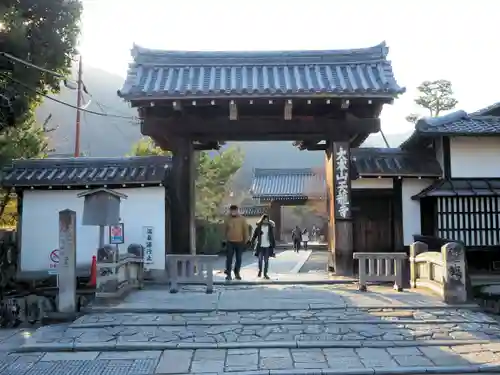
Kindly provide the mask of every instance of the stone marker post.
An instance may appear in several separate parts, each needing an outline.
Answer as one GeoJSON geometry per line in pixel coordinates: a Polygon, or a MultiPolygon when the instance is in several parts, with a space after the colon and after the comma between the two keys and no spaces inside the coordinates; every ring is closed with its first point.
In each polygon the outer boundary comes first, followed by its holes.
{"type": "Polygon", "coordinates": [[[76,225],[76,215],[75,211],[67,209],[59,212],[59,251],[60,261],[58,265],[58,311],[62,313],[76,313],[76,225]]]}
{"type": "Polygon", "coordinates": [[[443,258],[443,264],[444,300],[448,303],[463,303],[467,302],[468,293],[467,292],[467,282],[465,252],[465,248],[461,243],[451,242],[442,246],[441,250],[443,258]]]}
{"type": "Polygon", "coordinates": [[[425,243],[417,241],[411,244],[410,247],[410,284],[412,288],[416,288],[417,287],[416,283],[417,275],[417,264],[415,263],[415,259],[418,255],[428,251],[428,245],[425,243]]]}

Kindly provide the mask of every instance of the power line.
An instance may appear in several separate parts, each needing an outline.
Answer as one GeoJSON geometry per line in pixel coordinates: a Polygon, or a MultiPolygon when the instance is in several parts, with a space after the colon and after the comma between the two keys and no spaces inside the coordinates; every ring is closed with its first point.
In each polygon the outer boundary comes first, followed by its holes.
{"type": "Polygon", "coordinates": [[[16,57],[10,54],[4,52],[0,52],[0,56],[2,56],[13,61],[24,65],[53,75],[60,78],[65,82],[65,86],[71,89],[76,89],[68,86],[66,82],[70,82],[78,85],[78,82],[80,82],[82,86],[81,91],[90,96],[99,107],[103,113],[100,113],[86,110],[86,109],[90,103],[89,101],[85,107],[74,106],[68,103],[63,102],[57,99],[44,94],[39,92],[32,88],[28,87],[22,83],[9,76],[6,78],[8,78],[22,86],[36,92],[36,93],[61,104],[65,105],[83,112],[85,112],[96,115],[118,118],[128,119],[136,121],[135,123],[137,123],[138,118],[133,116],[125,115],[115,115],[107,113],[102,107],[110,107],[98,102],[88,90],[83,80],[76,81],[74,80],[67,80],[67,78],[61,74],[51,70],[43,68],[37,65],[31,63],[27,61],[16,57]]]}
{"type": "Polygon", "coordinates": [[[79,108],[76,106],[65,102],[43,93],[38,90],[33,88],[14,78],[6,74],[0,72],[0,76],[10,80],[15,83],[39,95],[65,106],[87,113],[99,116],[115,118],[119,118],[136,121],[140,120],[136,117],[130,116],[123,116],[98,112],[81,108],[79,108]]]}
{"type": "Polygon", "coordinates": [[[63,75],[54,71],[40,67],[40,66],[33,64],[27,61],[14,56],[10,54],[4,52],[0,52],[0,56],[2,56],[10,60],[35,69],[43,72],[48,73],[62,79],[64,82],[66,87],[71,88],[66,84],[69,82],[76,84],[76,82],[71,80],[69,80],[63,75]]]}

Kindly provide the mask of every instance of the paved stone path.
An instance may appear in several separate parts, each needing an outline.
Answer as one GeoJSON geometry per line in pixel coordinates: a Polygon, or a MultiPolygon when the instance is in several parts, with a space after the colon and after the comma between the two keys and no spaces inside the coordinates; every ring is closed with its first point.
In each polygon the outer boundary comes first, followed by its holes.
{"type": "MultiPolygon", "coordinates": [[[[292,250],[278,250],[276,253],[276,258],[271,258],[269,265],[269,273],[270,279],[274,281],[281,280],[297,280],[297,276],[300,270],[311,254],[311,251],[303,251],[296,253],[292,250]]],[[[257,277],[258,269],[258,262],[252,251],[246,251],[243,255],[243,260],[240,274],[245,281],[259,282],[265,280],[257,277]]],[[[224,272],[225,266],[224,259],[222,259],[217,262],[218,269],[214,272],[215,280],[218,281],[223,281],[225,277],[224,272]]],[[[323,274],[320,278],[324,279],[328,278],[328,274],[323,274]]]]}
{"type": "MultiPolygon", "coordinates": [[[[213,294],[207,295],[201,286],[183,286],[178,294],[170,294],[165,287],[149,288],[130,295],[122,302],[112,306],[95,306],[73,323],[42,327],[33,333],[18,330],[0,331],[0,375],[72,375],[209,374],[268,375],[335,374],[472,373],[481,371],[500,372],[500,325],[496,319],[478,310],[476,305],[448,306],[432,295],[413,291],[395,292],[387,286],[374,286],[364,293],[351,284],[319,285],[243,285],[237,282],[216,286],[213,294]]],[[[277,256],[277,267],[297,270],[286,251],[281,262],[277,256]]]]}

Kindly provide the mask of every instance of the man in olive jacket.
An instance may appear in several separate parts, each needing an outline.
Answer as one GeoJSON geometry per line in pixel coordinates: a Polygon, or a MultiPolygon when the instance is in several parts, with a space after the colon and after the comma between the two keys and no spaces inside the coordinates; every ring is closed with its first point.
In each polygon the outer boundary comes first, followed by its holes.
{"type": "Polygon", "coordinates": [[[240,271],[242,260],[242,254],[246,244],[249,239],[249,230],[248,225],[244,217],[239,214],[238,206],[234,205],[230,205],[230,212],[224,224],[224,230],[226,241],[226,271],[225,269],[226,276],[226,280],[232,280],[232,269],[233,257],[235,257],[234,274],[236,280],[241,280],[240,271]]]}

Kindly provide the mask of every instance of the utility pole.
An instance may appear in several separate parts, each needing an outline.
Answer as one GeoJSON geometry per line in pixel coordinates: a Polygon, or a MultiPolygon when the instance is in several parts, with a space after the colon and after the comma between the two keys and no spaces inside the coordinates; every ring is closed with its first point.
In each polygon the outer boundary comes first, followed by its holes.
{"type": "Polygon", "coordinates": [[[82,93],[82,57],[80,54],[79,61],[78,71],[77,92],[77,107],[75,133],[74,157],[80,157],[80,132],[81,114],[80,107],[81,109],[82,93]]]}

